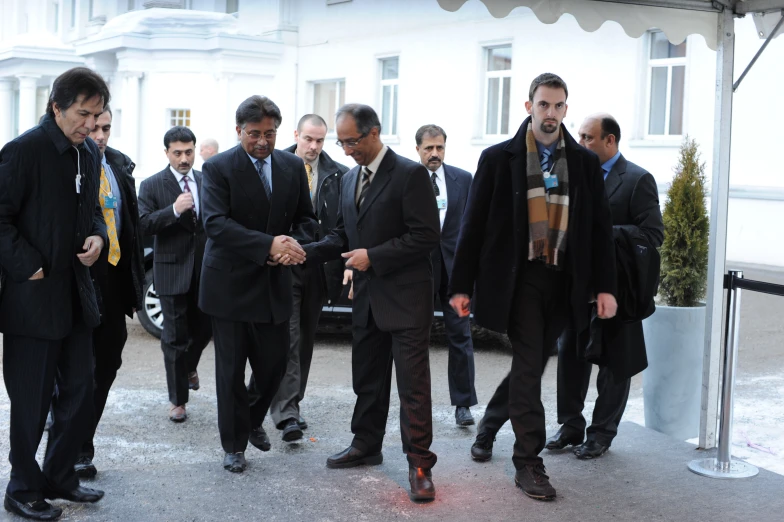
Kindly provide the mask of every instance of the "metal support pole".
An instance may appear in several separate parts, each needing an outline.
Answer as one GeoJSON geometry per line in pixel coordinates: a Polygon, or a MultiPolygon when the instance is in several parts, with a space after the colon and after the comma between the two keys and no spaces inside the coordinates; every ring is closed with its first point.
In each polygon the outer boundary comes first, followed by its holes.
{"type": "Polygon", "coordinates": [[[725,331],[724,365],[718,451],[717,457],[693,460],[688,464],[689,469],[695,473],[712,478],[741,478],[752,477],[758,474],[759,470],[754,466],[742,461],[732,461],[731,454],[734,389],[739,340],[740,309],[741,289],[735,287],[735,280],[744,278],[742,271],[730,271],[726,278],[727,300],[725,331]]]}
{"type": "Polygon", "coordinates": [[[706,449],[715,448],[719,403],[721,348],[723,296],[722,285],[725,272],[727,224],[729,193],[730,159],[732,112],[732,90],[735,37],[733,12],[726,8],[719,16],[716,82],[716,100],[714,116],[713,164],[709,241],[709,250],[706,307],[705,344],[704,348],[699,447],[706,449]]]}
{"type": "Polygon", "coordinates": [[[760,56],[766,48],[770,42],[777,34],[779,30],[784,22],[784,13],[782,17],[756,54],[743,72],[733,86],[733,93],[737,90],[740,84],[760,56]]]}

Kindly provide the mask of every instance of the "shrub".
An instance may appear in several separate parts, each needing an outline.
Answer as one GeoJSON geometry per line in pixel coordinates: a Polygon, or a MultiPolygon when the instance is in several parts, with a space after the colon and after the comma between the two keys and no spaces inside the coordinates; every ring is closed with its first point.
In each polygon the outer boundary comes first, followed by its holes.
{"type": "Polygon", "coordinates": [[[707,194],[705,184],[704,163],[700,163],[700,155],[696,141],[686,136],[681,147],[679,161],[674,178],[668,190],[663,214],[664,230],[664,240],[661,250],[661,271],[660,294],[666,305],[680,307],[695,307],[704,299],[707,281],[709,219],[705,203],[707,194]]]}

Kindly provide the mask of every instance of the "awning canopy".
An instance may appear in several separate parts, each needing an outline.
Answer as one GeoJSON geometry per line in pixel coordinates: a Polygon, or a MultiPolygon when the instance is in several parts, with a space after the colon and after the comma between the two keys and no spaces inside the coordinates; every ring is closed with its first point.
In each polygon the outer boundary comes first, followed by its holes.
{"type": "MultiPolygon", "coordinates": [[[[689,34],[701,34],[710,49],[717,50],[717,30],[719,13],[728,8],[738,15],[757,13],[779,12],[784,9],[784,0],[508,0],[481,0],[496,19],[506,17],[515,7],[529,7],[541,22],[551,24],[559,20],[562,15],[567,13],[573,16],[583,30],[590,32],[597,31],[607,20],[617,22],[630,37],[637,38],[653,27],[661,30],[674,45],[684,41],[689,34]]],[[[443,9],[453,12],[461,8],[468,0],[437,0],[443,9]]]]}

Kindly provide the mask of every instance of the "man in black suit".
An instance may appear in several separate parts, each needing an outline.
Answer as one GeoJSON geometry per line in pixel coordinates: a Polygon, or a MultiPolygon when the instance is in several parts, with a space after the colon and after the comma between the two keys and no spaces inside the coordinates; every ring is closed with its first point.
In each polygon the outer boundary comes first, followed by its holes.
{"type": "Polygon", "coordinates": [[[40,124],[5,145],[0,152],[0,271],[2,278],[0,301],[0,330],[3,336],[3,375],[10,402],[10,461],[12,466],[4,502],[5,509],[28,519],[54,520],[63,512],[43,499],[64,499],[76,502],[97,502],[104,492],[82,487],[73,467],[93,420],[92,330],[100,323],[98,302],[89,271],[108,242],[102,211],[99,205],[100,154],[94,142],[87,137],[111,96],[105,81],[96,73],[86,68],[74,68],[60,75],[53,84],[46,112],[40,124]],[[50,403],[54,421],[51,427],[42,470],[35,460],[50,403]],[[60,392],[52,398],[55,381],[60,392]]]}
{"type": "Polygon", "coordinates": [[[202,180],[201,172],[192,169],[195,156],[196,137],[188,127],[176,126],[168,130],[164,136],[165,153],[170,163],[164,170],[144,180],[140,185],[139,203],[140,223],[142,235],[155,235],[153,278],[156,291],[160,297],[163,316],[163,331],[161,337],[161,345],[164,357],[170,406],[169,419],[174,422],[183,422],[187,419],[186,406],[190,389],[197,390],[199,386],[197,367],[202,353],[212,336],[210,320],[198,307],[199,283],[206,238],[201,218],[201,204],[202,180]]]}
{"type": "Polygon", "coordinates": [[[122,352],[127,339],[126,316],[132,318],[135,311],[141,307],[144,281],[144,274],[141,236],[139,232],[139,213],[133,172],[135,165],[128,156],[108,146],[112,123],[112,112],[108,105],[98,118],[90,136],[98,147],[101,159],[99,198],[107,228],[108,240],[95,264],[91,268],[93,282],[97,285],[101,312],[101,324],[93,331],[94,373],[94,395],[95,417],[87,438],[82,446],[75,468],[77,475],[83,478],[92,478],[98,473],[92,461],[94,454],[93,438],[106,404],[108,394],[122,363],[122,352]]]}
{"type": "Polygon", "coordinates": [[[418,129],[415,138],[420,161],[428,169],[439,212],[441,231],[441,244],[430,254],[434,273],[434,285],[435,295],[441,302],[449,350],[448,355],[448,379],[451,402],[455,408],[455,418],[457,426],[467,426],[475,424],[469,408],[478,403],[474,385],[475,373],[473,347],[469,317],[460,317],[448,304],[447,291],[460,225],[472,179],[471,174],[461,169],[444,164],[446,137],[445,131],[437,125],[424,125],[418,129]]]}
{"type": "MultiPolygon", "coordinates": [[[[576,332],[570,328],[565,331],[559,342],[558,385],[558,422],[563,425],[545,446],[549,449],[562,449],[570,444],[577,446],[574,452],[578,459],[589,459],[599,457],[609,449],[626,406],[630,387],[630,378],[647,367],[647,361],[642,322],[624,323],[616,319],[602,322],[603,356],[596,382],[598,395],[593,411],[592,424],[586,429],[586,421],[582,414],[593,365],[580,356],[588,341],[589,332],[576,332]],[[585,433],[586,441],[582,443],[585,433]]],[[[664,237],[664,229],[655,179],[650,173],[626,159],[618,150],[622,132],[616,120],[608,114],[597,114],[587,117],[579,129],[580,144],[598,155],[605,180],[605,188],[611,208],[614,231],[628,229],[644,234],[654,247],[660,247],[664,237]]]]}
{"type": "Polygon", "coordinates": [[[429,359],[429,337],[433,311],[433,279],[429,253],[438,246],[440,226],[435,198],[426,169],[421,165],[399,156],[380,141],[381,124],[374,110],[366,105],[350,104],[340,108],[336,117],[337,144],[359,164],[344,176],[341,182],[341,211],[336,228],[320,242],[305,247],[314,262],[345,257],[347,268],[353,269],[353,336],[352,369],[353,386],[357,399],[351,424],[354,439],[347,449],[328,458],[327,467],[344,468],[383,462],[381,452],[389,406],[392,367],[394,363],[401,406],[400,423],[403,450],[408,456],[411,500],[430,500],[436,497],[431,472],[437,457],[430,449],[432,438],[432,416],[429,359]]]}
{"type": "Polygon", "coordinates": [[[464,216],[450,283],[451,304],[461,316],[469,316],[472,297],[475,321],[486,328],[508,333],[513,349],[512,370],[495,392],[480,426],[475,447],[490,444],[500,425],[489,428],[495,418],[509,414],[516,437],[513,460],[516,469],[515,482],[528,496],[540,500],[553,500],[556,495],[539,456],[546,439],[544,408],[541,401],[541,379],[550,350],[569,321],[579,331],[584,330],[590,318],[587,304],[595,299],[599,318],[612,318],[616,311],[616,275],[611,216],[597,155],[579,146],[561,123],[567,112],[567,86],[560,77],[546,72],[533,80],[526,105],[529,116],[512,139],[486,149],[481,155],[464,216]]]}
{"type": "MultiPolygon", "coordinates": [[[[290,343],[286,373],[270,406],[270,415],[276,427],[282,430],[282,439],[287,442],[301,439],[308,424],[300,414],[299,403],[303,400],[313,353],[316,330],[323,304],[336,301],[342,292],[343,264],[339,259],[325,263],[310,263],[291,267],[293,286],[293,312],[289,323],[290,343]]],[[[322,150],[328,129],[325,120],[316,114],[307,114],[301,118],[294,133],[295,143],[285,151],[293,153],[303,161],[306,170],[310,197],[319,224],[316,239],[324,238],[337,223],[340,180],[349,168],[333,161],[327,153],[322,150]]],[[[258,398],[254,382],[250,389],[252,405],[258,398]]]]}
{"type": "Polygon", "coordinates": [[[223,467],[232,472],[243,472],[247,465],[244,454],[248,442],[264,451],[270,450],[269,439],[260,426],[286,370],[289,347],[289,322],[293,306],[291,269],[287,265],[304,263],[304,252],[294,237],[303,242],[312,240],[317,226],[308,188],[307,174],[302,160],[293,154],[274,150],[277,131],[282,119],[279,109],[270,99],[262,96],[251,96],[240,104],[236,112],[236,129],[240,144],[211,158],[204,166],[203,219],[208,239],[205,254],[199,305],[212,319],[215,341],[218,420],[221,441],[225,454],[223,467]],[[244,379],[247,360],[251,366],[259,397],[251,409],[244,379]]]}

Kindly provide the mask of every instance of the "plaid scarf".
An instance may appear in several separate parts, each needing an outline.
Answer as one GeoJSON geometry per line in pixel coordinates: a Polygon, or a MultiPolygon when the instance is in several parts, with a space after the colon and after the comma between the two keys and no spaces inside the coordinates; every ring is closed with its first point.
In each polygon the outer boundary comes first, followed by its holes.
{"type": "Polygon", "coordinates": [[[559,139],[557,149],[551,160],[551,175],[556,176],[559,184],[548,193],[545,189],[544,177],[540,162],[539,154],[530,121],[526,135],[527,157],[526,171],[527,175],[527,196],[529,231],[529,260],[541,259],[550,267],[563,268],[569,215],[569,180],[565,150],[563,130],[559,130],[559,139]]]}

